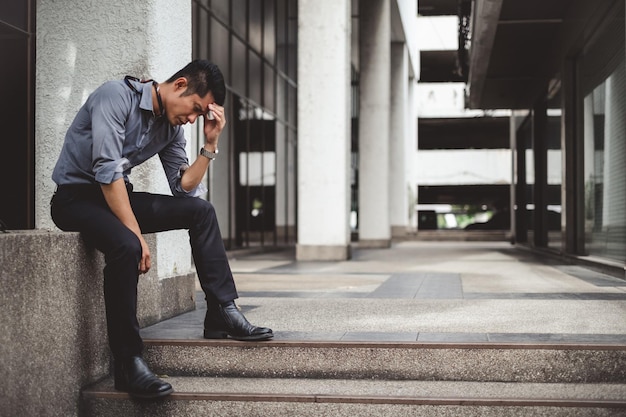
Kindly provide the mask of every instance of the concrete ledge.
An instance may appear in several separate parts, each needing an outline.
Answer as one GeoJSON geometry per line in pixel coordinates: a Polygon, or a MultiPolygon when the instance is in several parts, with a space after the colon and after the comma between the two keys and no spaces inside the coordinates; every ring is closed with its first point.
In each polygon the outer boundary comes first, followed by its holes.
{"type": "MultiPolygon", "coordinates": [[[[81,388],[101,379],[109,374],[110,357],[107,340],[104,306],[102,270],[104,266],[103,256],[96,250],[84,244],[78,233],[54,232],[33,230],[0,233],[0,304],[3,308],[0,323],[0,373],[5,381],[0,400],[0,415],[45,416],[77,416],[81,388]]],[[[139,314],[141,326],[145,326],[196,308],[193,301],[195,273],[160,280],[154,267],[149,273],[140,277],[139,292],[139,314]]],[[[156,255],[156,235],[145,235],[152,252],[156,255]]]]}
{"type": "Polygon", "coordinates": [[[359,239],[356,243],[359,248],[368,249],[383,249],[391,247],[391,239],[359,239]]]}
{"type": "Polygon", "coordinates": [[[453,229],[447,230],[441,229],[439,230],[418,230],[416,235],[415,235],[412,240],[432,241],[511,241],[512,237],[511,232],[507,230],[463,230],[453,229]]]}
{"type": "Polygon", "coordinates": [[[296,259],[302,261],[340,261],[350,259],[351,255],[350,245],[343,246],[341,245],[296,245],[296,259]]]}

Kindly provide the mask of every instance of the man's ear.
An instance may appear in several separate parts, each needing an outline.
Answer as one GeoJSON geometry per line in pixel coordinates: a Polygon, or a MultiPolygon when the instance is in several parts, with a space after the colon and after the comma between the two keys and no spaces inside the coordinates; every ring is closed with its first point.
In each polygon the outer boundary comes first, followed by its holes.
{"type": "Polygon", "coordinates": [[[180,91],[181,93],[185,91],[186,90],[188,86],[188,82],[186,78],[184,77],[179,77],[173,82],[175,91],[180,91]]]}

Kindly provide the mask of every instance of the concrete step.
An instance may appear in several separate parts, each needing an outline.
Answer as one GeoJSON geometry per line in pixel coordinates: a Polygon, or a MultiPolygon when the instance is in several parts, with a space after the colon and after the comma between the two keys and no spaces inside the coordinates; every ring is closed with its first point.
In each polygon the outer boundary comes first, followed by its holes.
{"type": "Polygon", "coordinates": [[[158,401],[138,401],[114,389],[111,377],[82,392],[82,415],[97,417],[134,416],[386,416],[626,416],[626,345],[607,344],[485,343],[353,342],[288,341],[242,342],[230,340],[146,340],[145,358],[154,372],[174,385],[175,393],[158,401]]]}
{"type": "Polygon", "coordinates": [[[125,416],[298,416],[538,416],[623,416],[626,411],[626,384],[578,384],[442,381],[321,379],[299,378],[239,378],[217,377],[165,377],[175,388],[175,393],[164,399],[153,401],[132,400],[127,394],[115,390],[111,378],[83,392],[85,415],[96,417],[125,416]]]}
{"type": "Polygon", "coordinates": [[[486,343],[366,342],[272,341],[251,343],[226,340],[153,340],[146,340],[145,358],[155,373],[180,376],[205,376],[267,378],[372,379],[394,380],[562,383],[626,383],[626,345],[616,344],[486,343]]]}

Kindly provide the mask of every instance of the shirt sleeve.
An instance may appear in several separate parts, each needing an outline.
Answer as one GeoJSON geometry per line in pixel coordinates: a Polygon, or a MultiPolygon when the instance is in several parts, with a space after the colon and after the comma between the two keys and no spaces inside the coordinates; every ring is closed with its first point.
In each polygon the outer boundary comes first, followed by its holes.
{"type": "Polygon", "coordinates": [[[92,155],[92,168],[97,182],[103,184],[109,184],[123,176],[123,172],[131,166],[129,160],[123,157],[123,148],[125,137],[125,124],[131,110],[131,101],[122,84],[109,82],[102,85],[89,97],[88,108],[91,116],[93,140],[92,155]]]}
{"type": "Polygon", "coordinates": [[[162,164],[173,196],[178,197],[197,197],[207,192],[206,186],[202,183],[193,189],[187,191],[182,188],[181,183],[182,174],[189,166],[189,162],[186,151],[186,141],[183,129],[177,125],[174,139],[164,149],[159,152],[159,156],[162,164]]]}

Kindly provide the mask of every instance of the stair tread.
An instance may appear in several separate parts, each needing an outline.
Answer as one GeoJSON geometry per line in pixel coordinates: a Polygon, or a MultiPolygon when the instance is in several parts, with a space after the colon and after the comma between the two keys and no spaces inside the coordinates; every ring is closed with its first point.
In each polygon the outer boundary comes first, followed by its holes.
{"type": "MultiPolygon", "coordinates": [[[[454,401],[459,402],[478,401],[543,402],[594,402],[619,403],[626,407],[626,384],[596,383],[592,384],[578,383],[535,383],[439,381],[391,380],[361,380],[294,378],[251,378],[162,376],[175,387],[175,398],[225,400],[245,399],[249,400],[278,401],[283,400],[316,401],[333,398],[337,400],[392,402],[406,400],[454,401]]],[[[110,378],[84,390],[85,395],[92,397],[126,397],[125,393],[119,392],[114,389],[110,378]]]]}

